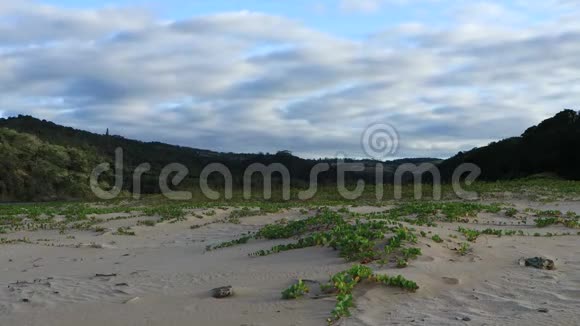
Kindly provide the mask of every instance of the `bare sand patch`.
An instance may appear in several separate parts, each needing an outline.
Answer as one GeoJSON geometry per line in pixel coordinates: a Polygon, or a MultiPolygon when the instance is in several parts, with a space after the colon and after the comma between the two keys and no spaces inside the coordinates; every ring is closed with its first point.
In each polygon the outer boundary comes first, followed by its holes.
{"type": "MultiPolygon", "coordinates": [[[[301,219],[314,213],[291,209],[276,213],[243,217],[237,225],[223,220],[235,209],[231,208],[208,216],[202,214],[204,210],[191,211],[184,219],[174,223],[164,222],[151,226],[137,224],[146,216],[100,216],[102,226],[111,232],[73,231],[62,234],[55,230],[20,231],[4,235],[8,239],[29,238],[31,243],[5,244],[0,251],[0,325],[86,325],[325,325],[336,298],[281,300],[280,292],[299,278],[325,283],[330,276],[351,266],[332,249],[320,247],[305,248],[263,257],[248,257],[249,253],[283,243],[289,240],[250,240],[247,244],[207,252],[206,247],[235,239],[246,233],[258,231],[264,224],[301,219]],[[235,290],[234,296],[222,299],[211,298],[210,289],[231,284],[235,290]],[[130,227],[136,236],[115,235],[114,230],[119,227],[130,227]]],[[[390,265],[371,264],[375,271],[391,275],[402,274],[420,285],[419,291],[411,293],[396,289],[366,285],[355,290],[356,304],[352,317],[339,320],[340,325],[526,325],[576,325],[579,317],[580,297],[580,237],[572,230],[556,225],[541,229],[535,227],[531,215],[527,224],[517,224],[526,216],[507,217],[500,213],[479,213],[476,222],[439,223],[435,227],[416,226],[416,232],[424,232],[417,245],[423,254],[403,269],[390,265]],[[462,257],[456,250],[466,239],[456,230],[460,226],[481,230],[490,227],[507,230],[523,230],[524,236],[505,236],[481,235],[471,246],[472,252],[462,257]],[[557,268],[551,271],[522,267],[516,261],[522,257],[542,256],[555,260],[557,268]],[[573,233],[568,235],[534,237],[534,233],[560,233],[566,230],[573,233]],[[439,244],[430,238],[436,234],[444,240],[439,244]]],[[[518,201],[513,203],[521,212],[526,208],[549,209],[580,212],[580,204],[574,201],[548,205],[518,201]]],[[[356,207],[349,210],[358,213],[382,212],[389,207],[356,207]]]]}

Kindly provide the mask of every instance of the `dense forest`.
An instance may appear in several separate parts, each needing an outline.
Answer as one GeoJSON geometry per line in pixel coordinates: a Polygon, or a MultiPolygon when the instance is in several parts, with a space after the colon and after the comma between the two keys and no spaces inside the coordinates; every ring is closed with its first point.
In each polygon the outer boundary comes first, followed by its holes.
{"type": "Polygon", "coordinates": [[[482,173],[479,179],[488,181],[519,178],[542,173],[550,173],[555,174],[562,178],[574,180],[580,180],[580,113],[572,110],[565,110],[535,126],[528,128],[521,136],[505,139],[480,148],[476,148],[467,152],[461,152],[441,163],[440,167],[443,174],[448,181],[454,168],[463,163],[473,163],[481,167],[482,173]]]}
{"type": "MultiPolygon", "coordinates": [[[[243,180],[243,172],[251,163],[280,163],[289,169],[293,186],[306,187],[310,179],[310,172],[313,166],[321,162],[331,164],[330,170],[318,175],[319,184],[336,184],[336,161],[332,159],[308,160],[297,157],[286,151],[270,154],[254,154],[222,153],[155,142],[142,142],[115,135],[90,133],[28,116],[19,116],[0,120],[0,201],[52,200],[90,197],[89,176],[94,167],[103,162],[114,163],[115,149],[121,147],[124,152],[123,190],[131,191],[133,170],[141,163],[151,163],[151,169],[142,176],[142,189],[143,193],[159,193],[159,172],[169,163],[181,163],[189,169],[189,175],[178,187],[194,189],[199,183],[199,175],[203,168],[209,163],[222,163],[232,171],[235,187],[241,187],[243,180]]],[[[375,182],[375,167],[378,162],[383,165],[385,182],[392,182],[394,170],[402,163],[419,164],[425,162],[438,164],[444,180],[449,181],[454,170],[460,163],[475,163],[482,169],[481,180],[513,179],[546,172],[554,173],[564,178],[580,180],[580,113],[570,110],[565,110],[526,131],[521,136],[498,141],[483,147],[460,153],[444,161],[432,158],[420,158],[381,162],[370,160],[346,160],[365,164],[365,170],[361,172],[351,172],[346,175],[347,184],[362,179],[369,183],[375,182]]],[[[103,176],[100,180],[105,186],[113,184],[112,172],[103,176]]],[[[210,181],[214,185],[223,185],[223,180],[216,173],[210,181]]],[[[262,179],[257,178],[256,183],[260,183],[262,179]]],[[[424,181],[430,181],[427,175],[424,181]]],[[[275,183],[281,181],[274,178],[275,183]]]]}
{"type": "MultiPolygon", "coordinates": [[[[151,169],[142,176],[142,193],[159,193],[159,176],[162,168],[171,163],[181,163],[189,169],[188,177],[178,186],[184,189],[195,189],[199,183],[199,176],[203,168],[211,163],[223,163],[232,173],[235,187],[241,188],[243,181],[243,173],[250,164],[257,163],[265,164],[282,163],[290,172],[292,185],[296,187],[307,187],[310,180],[310,170],[318,163],[328,163],[331,167],[329,171],[321,173],[318,177],[319,184],[336,184],[336,159],[309,160],[296,157],[286,150],[273,154],[254,154],[224,153],[171,145],[157,142],[144,142],[128,139],[118,135],[98,134],[63,126],[47,121],[28,116],[19,116],[0,120],[1,144],[4,155],[0,159],[0,201],[15,201],[80,198],[90,195],[89,184],[89,176],[93,168],[100,163],[107,162],[113,165],[116,148],[122,148],[124,165],[123,178],[123,190],[132,191],[132,176],[135,169],[140,163],[150,163],[151,169]]],[[[383,164],[385,181],[390,181],[397,166],[403,163],[439,162],[437,158],[420,158],[381,162],[370,160],[344,160],[348,162],[356,162],[365,164],[365,170],[361,172],[350,172],[346,174],[346,183],[353,183],[357,180],[362,179],[369,183],[375,182],[375,167],[377,163],[383,164]]],[[[222,186],[224,181],[218,173],[210,177],[210,184],[222,186]]],[[[113,185],[113,175],[110,173],[99,180],[106,185],[113,185]]],[[[279,175],[273,174],[273,184],[280,183],[279,175]]],[[[259,186],[262,180],[256,174],[254,182],[259,186]]]]}
{"type": "Polygon", "coordinates": [[[41,140],[35,136],[3,128],[0,128],[0,194],[0,200],[5,201],[17,200],[21,201],[34,200],[40,200],[63,199],[85,197],[89,195],[88,180],[91,170],[103,160],[95,151],[73,147],[51,144],[41,140]]]}

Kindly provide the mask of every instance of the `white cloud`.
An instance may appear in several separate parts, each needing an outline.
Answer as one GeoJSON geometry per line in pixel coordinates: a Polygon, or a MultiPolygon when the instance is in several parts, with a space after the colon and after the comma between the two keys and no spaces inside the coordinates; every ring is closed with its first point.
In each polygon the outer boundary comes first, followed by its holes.
{"type": "Polygon", "coordinates": [[[414,22],[384,31],[367,40],[353,40],[324,33],[283,17],[251,12],[235,12],[197,17],[168,23],[155,18],[138,8],[74,10],[43,6],[0,6],[0,10],[7,19],[0,24],[0,109],[6,114],[27,113],[77,127],[101,132],[107,128],[115,133],[146,140],[158,140],[196,147],[238,152],[289,150],[310,157],[332,155],[339,151],[362,157],[359,141],[363,128],[373,122],[391,122],[401,133],[401,156],[443,156],[500,138],[517,135],[527,127],[563,108],[571,108],[580,102],[579,76],[580,72],[580,25],[556,15],[542,24],[521,26],[520,18],[496,4],[488,7],[464,7],[463,13],[443,28],[414,22]],[[490,17],[501,17],[501,25],[493,26],[488,23],[490,17]],[[462,19],[468,12],[481,18],[468,22],[462,19]]]}

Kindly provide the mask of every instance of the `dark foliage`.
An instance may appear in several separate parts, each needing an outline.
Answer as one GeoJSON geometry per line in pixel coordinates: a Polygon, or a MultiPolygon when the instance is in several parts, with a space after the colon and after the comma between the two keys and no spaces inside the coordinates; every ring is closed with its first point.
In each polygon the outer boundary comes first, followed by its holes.
{"type": "MultiPolygon", "coordinates": [[[[113,162],[115,149],[121,147],[124,151],[123,189],[131,192],[133,171],[140,163],[151,163],[151,170],[142,176],[142,193],[159,193],[159,176],[163,167],[170,163],[181,163],[189,169],[188,177],[177,187],[184,189],[196,189],[199,184],[199,175],[203,168],[209,163],[222,163],[232,171],[235,187],[240,188],[243,183],[243,173],[250,164],[257,163],[266,164],[281,163],[290,171],[292,186],[306,188],[309,184],[311,168],[319,162],[330,163],[331,170],[318,175],[318,183],[322,185],[336,183],[336,161],[332,159],[308,160],[297,157],[285,150],[274,154],[254,154],[222,153],[155,142],[142,142],[106,133],[102,135],[62,126],[28,116],[0,119],[0,201],[15,201],[82,198],[90,196],[88,177],[98,163],[113,162]]],[[[453,171],[459,164],[467,162],[477,164],[482,170],[481,180],[494,180],[520,178],[546,172],[558,174],[561,178],[580,180],[580,113],[570,110],[566,110],[525,131],[522,136],[507,139],[457,155],[439,164],[443,179],[449,181],[453,171]]],[[[397,166],[404,163],[420,164],[426,162],[438,163],[438,159],[426,158],[418,158],[383,162],[368,160],[347,160],[347,162],[359,162],[365,165],[365,171],[347,173],[346,184],[352,184],[361,178],[370,184],[375,182],[375,165],[381,162],[384,166],[384,181],[388,183],[393,181],[393,173],[397,166]]],[[[223,187],[223,178],[218,174],[213,174],[209,182],[215,187],[223,187]]],[[[256,189],[262,185],[262,176],[254,175],[252,182],[256,189]]],[[[112,174],[108,173],[100,180],[104,185],[112,184],[112,174]]],[[[273,176],[274,187],[281,185],[281,177],[276,172],[273,176]]],[[[427,174],[423,182],[430,182],[427,174]]]]}
{"type": "Polygon", "coordinates": [[[564,110],[537,125],[528,129],[519,137],[515,137],[492,143],[487,146],[474,149],[465,153],[461,152],[440,164],[445,179],[449,180],[455,167],[462,163],[475,163],[483,170],[480,179],[490,181],[502,179],[509,179],[526,177],[538,174],[547,173],[556,174],[560,177],[567,179],[580,180],[580,113],[572,110],[564,110]]]}
{"type": "MultiPolygon", "coordinates": [[[[52,198],[82,197],[88,193],[88,177],[95,166],[100,163],[114,161],[115,148],[121,147],[124,152],[123,190],[131,191],[133,171],[141,163],[151,163],[151,170],[142,175],[142,194],[159,193],[159,176],[163,167],[170,163],[181,163],[189,169],[188,177],[178,186],[183,189],[196,189],[199,184],[199,176],[203,168],[211,163],[223,163],[232,173],[235,187],[240,188],[243,183],[243,173],[250,164],[257,163],[268,165],[274,163],[281,163],[290,171],[292,186],[308,187],[310,178],[310,171],[315,164],[325,162],[331,164],[331,169],[319,175],[318,181],[320,185],[336,183],[336,159],[307,160],[297,157],[288,151],[281,151],[275,154],[254,154],[224,153],[178,146],[155,142],[143,142],[109,134],[109,129],[102,135],[59,125],[45,120],[41,120],[28,116],[19,116],[0,120],[0,128],[6,128],[1,132],[13,135],[18,135],[19,143],[42,143],[41,149],[79,153],[88,160],[84,162],[69,162],[64,165],[56,165],[52,175],[60,175],[75,172],[78,178],[69,180],[71,185],[64,187],[59,183],[58,189],[78,189],[73,192],[57,191],[50,186],[41,191],[30,189],[31,185],[24,185],[19,182],[19,175],[23,173],[33,180],[41,180],[45,170],[35,168],[43,159],[36,155],[25,155],[20,153],[25,145],[15,143],[15,137],[2,137],[0,145],[4,147],[0,180],[0,199],[4,201],[9,200],[26,200],[52,198]]],[[[368,183],[375,183],[374,166],[378,163],[385,164],[385,181],[392,180],[392,172],[399,164],[410,162],[417,164],[427,161],[431,162],[437,159],[411,159],[388,162],[381,162],[370,160],[358,160],[367,167],[363,172],[346,173],[346,183],[351,184],[362,178],[368,183]]],[[[224,179],[218,174],[212,174],[209,181],[212,186],[223,187],[224,179]]],[[[262,177],[256,173],[251,180],[257,190],[262,184],[262,177]]],[[[280,174],[273,173],[273,183],[275,187],[281,184],[280,174]]],[[[107,184],[112,184],[112,174],[100,180],[107,184]]],[[[350,163],[356,160],[345,160],[350,163]]]]}

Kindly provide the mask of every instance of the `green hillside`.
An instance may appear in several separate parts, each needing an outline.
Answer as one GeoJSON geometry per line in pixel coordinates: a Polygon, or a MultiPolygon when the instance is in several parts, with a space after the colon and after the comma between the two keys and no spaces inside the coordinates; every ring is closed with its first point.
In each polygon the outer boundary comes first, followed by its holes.
{"type": "MultiPolygon", "coordinates": [[[[123,189],[131,192],[133,171],[140,163],[151,163],[151,170],[142,176],[142,193],[159,193],[159,176],[163,167],[170,163],[181,163],[189,169],[188,177],[177,187],[185,189],[195,189],[199,183],[200,171],[209,163],[221,163],[227,166],[233,174],[235,187],[241,188],[245,168],[255,162],[266,164],[280,163],[287,167],[292,177],[292,185],[296,187],[307,187],[310,180],[310,171],[315,164],[322,162],[334,164],[334,159],[310,160],[299,158],[286,151],[281,151],[275,154],[249,154],[223,153],[153,142],[143,142],[114,135],[102,135],[59,125],[27,116],[0,119],[0,201],[21,201],[90,198],[89,177],[92,170],[101,162],[113,163],[115,149],[121,147],[124,152],[123,189]]],[[[438,163],[444,179],[449,181],[454,170],[460,163],[475,163],[483,170],[480,179],[489,181],[520,178],[547,172],[566,179],[580,180],[580,113],[570,110],[565,110],[535,126],[526,130],[522,136],[503,140],[456,155],[444,161],[431,158],[419,158],[382,162],[370,160],[358,160],[367,167],[363,172],[349,173],[346,178],[347,183],[353,184],[360,178],[371,184],[375,182],[374,166],[378,163],[384,164],[384,182],[392,182],[394,170],[402,163],[438,163]]],[[[321,185],[336,184],[336,164],[329,171],[319,174],[318,181],[321,185]]],[[[113,178],[112,172],[103,176],[99,181],[105,185],[112,184],[113,178]]],[[[217,175],[213,175],[209,183],[220,187],[224,181],[217,175]]],[[[255,180],[254,184],[260,185],[261,180],[255,180]]],[[[281,181],[274,178],[274,184],[281,181]]],[[[428,176],[422,181],[429,182],[428,176]]],[[[410,180],[409,174],[405,180],[410,180]]]]}
{"type": "MultiPolygon", "coordinates": [[[[171,163],[181,163],[189,169],[189,175],[178,187],[185,189],[195,189],[199,183],[199,176],[202,168],[211,163],[222,163],[232,172],[235,187],[241,188],[243,183],[243,172],[251,163],[280,163],[287,167],[292,177],[292,186],[307,187],[310,180],[310,172],[313,166],[321,162],[335,164],[336,160],[308,160],[297,157],[286,151],[281,151],[275,154],[253,154],[221,153],[212,151],[172,145],[156,142],[145,142],[129,139],[116,135],[98,134],[59,125],[49,121],[41,120],[28,116],[19,116],[0,120],[0,126],[2,133],[1,145],[5,154],[2,158],[2,171],[0,177],[0,201],[21,201],[55,199],[84,198],[91,195],[89,188],[89,174],[100,163],[114,161],[116,148],[122,148],[124,153],[123,190],[132,191],[132,176],[136,166],[142,163],[151,163],[151,170],[142,176],[142,192],[148,194],[159,193],[159,176],[162,168],[171,163]]],[[[374,166],[379,162],[371,160],[358,160],[367,166],[364,172],[349,173],[346,178],[347,183],[353,183],[360,178],[371,184],[375,181],[374,166]]],[[[435,158],[414,158],[381,163],[385,166],[385,177],[387,181],[392,179],[392,171],[400,164],[405,163],[438,162],[435,158]]],[[[320,184],[336,184],[336,167],[332,166],[330,171],[320,174],[318,180],[320,184]]],[[[218,186],[223,185],[223,179],[216,174],[211,176],[209,183],[218,186]]],[[[106,175],[100,180],[106,184],[112,184],[112,175],[106,175]]],[[[274,184],[279,183],[275,175],[274,184]]],[[[255,180],[259,187],[260,180],[255,180]]]]}
{"type": "Polygon", "coordinates": [[[75,147],[55,145],[41,140],[35,136],[0,127],[0,184],[0,200],[5,201],[49,200],[56,199],[79,198],[89,195],[88,179],[91,171],[96,164],[107,160],[89,147],[84,149],[75,147]]]}

